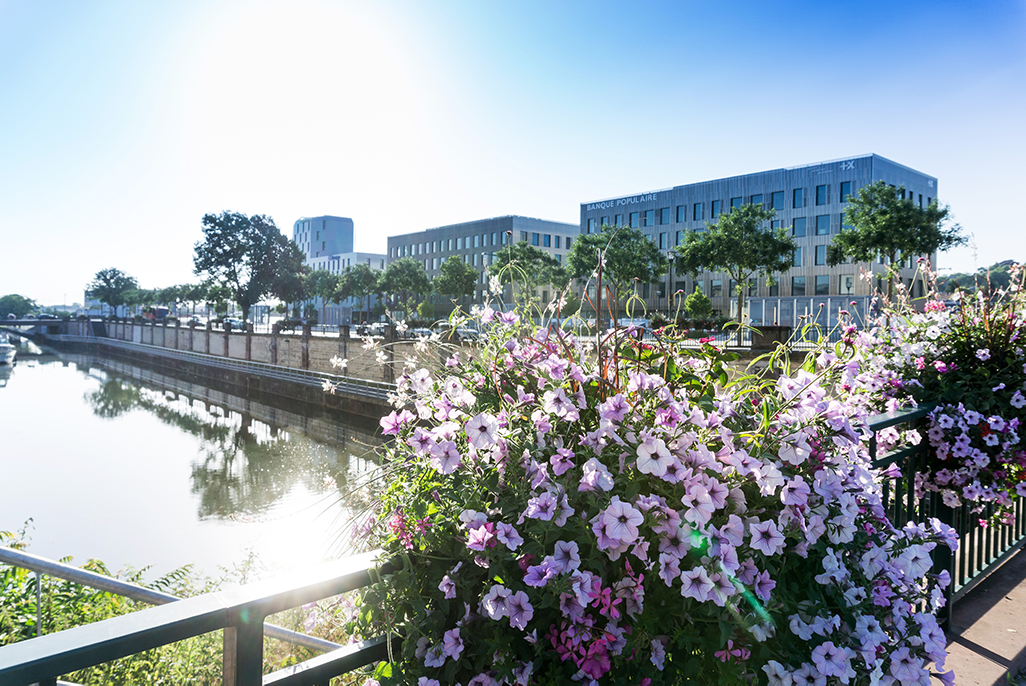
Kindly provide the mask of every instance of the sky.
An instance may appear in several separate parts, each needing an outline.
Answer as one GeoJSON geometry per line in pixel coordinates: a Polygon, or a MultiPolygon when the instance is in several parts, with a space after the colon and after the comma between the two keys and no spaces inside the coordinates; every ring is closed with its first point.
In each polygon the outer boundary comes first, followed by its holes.
{"type": "Polygon", "coordinates": [[[940,268],[968,272],[1004,259],[1026,260],[1026,232],[1016,206],[1026,182],[1026,1],[790,2],[649,1],[271,0],[0,0],[0,294],[18,293],[47,306],[77,303],[96,272],[115,266],[149,289],[197,281],[191,266],[205,213],[268,214],[288,237],[300,216],[337,215],[354,219],[356,251],[385,252],[387,236],[508,214],[579,223],[580,203],[741,174],[875,153],[938,178],[939,198],[973,243],[940,255],[940,268]]]}

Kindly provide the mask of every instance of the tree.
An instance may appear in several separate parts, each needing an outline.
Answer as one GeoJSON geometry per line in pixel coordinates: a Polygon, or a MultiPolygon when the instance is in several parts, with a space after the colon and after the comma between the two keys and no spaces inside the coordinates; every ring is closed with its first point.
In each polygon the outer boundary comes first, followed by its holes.
{"type": "Polygon", "coordinates": [[[711,314],[713,309],[711,301],[704,293],[701,288],[696,288],[694,292],[687,297],[684,304],[684,308],[691,320],[695,321],[707,319],[711,314]]]}
{"type": "Polygon", "coordinates": [[[454,300],[462,296],[474,294],[479,277],[479,273],[474,267],[464,262],[460,256],[452,255],[442,263],[439,274],[433,281],[434,290],[440,294],[447,296],[454,300]]]}
{"type": "Polygon", "coordinates": [[[37,305],[34,300],[15,294],[11,294],[0,297],[0,317],[7,317],[7,315],[12,314],[19,318],[24,315],[33,312],[37,309],[37,305]]]}
{"type": "Polygon", "coordinates": [[[736,285],[738,322],[742,322],[745,290],[755,271],[778,272],[791,268],[796,244],[783,227],[769,231],[762,224],[775,216],[775,212],[761,205],[748,204],[736,207],[702,232],[687,232],[682,243],[675,250],[674,264],[677,269],[695,276],[701,271],[726,272],[736,285]]]}
{"type": "Polygon", "coordinates": [[[602,276],[604,281],[614,284],[614,312],[619,312],[619,303],[626,291],[633,289],[635,282],[655,283],[666,273],[668,264],[667,258],[650,239],[638,230],[627,226],[619,227],[604,225],[600,232],[578,236],[567,256],[567,270],[573,278],[587,278],[597,271],[599,251],[604,254],[602,276]]]}
{"type": "Polygon", "coordinates": [[[385,293],[397,297],[401,305],[405,317],[410,317],[413,313],[409,308],[410,299],[422,296],[430,291],[431,284],[424,270],[422,263],[410,257],[404,257],[390,263],[382,275],[380,283],[380,287],[385,293]]]}
{"type": "Polygon", "coordinates": [[[211,281],[227,289],[230,297],[242,310],[243,319],[248,320],[251,306],[268,296],[287,294],[301,270],[304,255],[295,244],[280,232],[271,218],[265,215],[247,216],[243,214],[225,211],[219,215],[207,214],[202,219],[204,239],[195,245],[194,270],[197,275],[208,274],[211,281]]]}
{"type": "Polygon", "coordinates": [[[366,315],[362,314],[364,311],[361,307],[361,314],[360,321],[366,321],[370,314],[370,305],[369,300],[370,296],[379,292],[379,284],[381,273],[371,268],[369,264],[363,263],[356,263],[345,268],[340,279],[335,299],[340,302],[352,297],[362,302],[366,298],[366,315]]]}
{"type": "Polygon", "coordinates": [[[488,268],[489,275],[497,276],[501,283],[513,283],[515,300],[518,285],[520,288],[521,298],[525,298],[540,286],[550,284],[561,287],[568,277],[559,262],[551,255],[523,241],[514,243],[510,243],[495,254],[495,261],[488,268]]]}
{"type": "Polygon", "coordinates": [[[321,314],[319,321],[323,324],[325,320],[324,315],[325,306],[328,300],[333,300],[337,303],[336,294],[339,289],[340,277],[326,270],[317,269],[307,275],[306,286],[307,293],[312,296],[321,298],[322,303],[321,314]]]}
{"type": "Polygon", "coordinates": [[[892,300],[895,274],[893,265],[902,263],[910,258],[928,255],[964,244],[966,240],[959,225],[943,226],[949,215],[949,208],[940,206],[936,200],[924,209],[905,197],[904,187],[893,188],[881,180],[860,189],[857,195],[850,199],[844,215],[846,221],[852,228],[841,232],[828,247],[827,262],[831,267],[849,259],[867,263],[880,256],[886,257],[891,268],[888,277],[888,300],[892,300]]]}
{"type": "Polygon", "coordinates": [[[108,268],[97,272],[93,280],[87,287],[87,295],[107,304],[113,309],[113,315],[117,315],[117,307],[126,304],[126,292],[139,288],[134,278],[115,268],[108,268]]]}

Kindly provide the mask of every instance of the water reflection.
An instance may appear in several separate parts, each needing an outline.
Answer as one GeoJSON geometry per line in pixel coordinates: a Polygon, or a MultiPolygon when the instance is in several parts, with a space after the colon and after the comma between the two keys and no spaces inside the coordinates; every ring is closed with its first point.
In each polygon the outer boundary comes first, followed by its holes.
{"type": "Polygon", "coordinates": [[[300,486],[313,493],[328,493],[329,485],[343,490],[351,478],[375,467],[374,447],[378,442],[370,427],[345,424],[345,415],[304,415],[273,407],[231,393],[149,369],[111,360],[85,362],[93,373],[98,366],[105,378],[99,388],[86,394],[86,401],[96,416],[110,420],[132,410],[142,410],[198,440],[197,454],[191,465],[191,492],[198,497],[198,518],[242,520],[266,512],[300,486]]]}

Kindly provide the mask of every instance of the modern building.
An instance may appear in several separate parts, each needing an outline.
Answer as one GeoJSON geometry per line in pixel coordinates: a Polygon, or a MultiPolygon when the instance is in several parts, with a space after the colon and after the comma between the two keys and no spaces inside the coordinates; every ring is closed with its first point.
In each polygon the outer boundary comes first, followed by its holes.
{"type": "MultiPolygon", "coordinates": [[[[363,263],[378,271],[385,269],[386,259],[385,254],[354,252],[354,224],[351,218],[332,216],[301,218],[294,223],[293,240],[305,254],[304,265],[313,270],[323,270],[340,275],[345,269],[358,263],[363,263]]],[[[318,297],[314,304],[323,319],[320,323],[328,325],[353,324],[353,313],[360,310],[361,304],[352,298],[336,305],[322,303],[318,297]]],[[[376,297],[371,302],[376,305],[376,297]]]]}
{"type": "MultiPolygon", "coordinates": [[[[564,262],[573,240],[580,232],[578,225],[526,217],[509,215],[428,229],[423,231],[388,238],[388,262],[405,257],[412,257],[423,263],[427,276],[432,279],[439,274],[442,263],[451,256],[456,256],[479,270],[478,287],[473,296],[466,299],[467,303],[483,303],[487,296],[488,282],[487,267],[494,263],[496,254],[504,244],[524,241],[551,255],[559,262],[564,262]]],[[[544,300],[549,299],[549,293],[543,292],[538,294],[544,300]]],[[[505,295],[509,303],[510,292],[505,295]]]]}
{"type": "MultiPolygon", "coordinates": [[[[860,315],[884,280],[887,267],[882,262],[827,266],[827,246],[842,229],[842,214],[849,198],[864,186],[880,180],[903,189],[906,197],[924,207],[937,199],[938,179],[876,155],[872,154],[676,186],[671,188],[582,203],[580,207],[580,227],[583,234],[599,231],[602,225],[637,227],[663,250],[668,252],[681,243],[686,231],[703,231],[707,225],[734,207],[746,203],[761,203],[777,212],[769,227],[789,227],[797,245],[792,269],[773,276],[775,283],[768,285],[766,275],[753,279],[748,289],[749,318],[755,324],[794,324],[800,316],[826,310],[834,322],[838,309],[856,309],[860,315]],[[868,280],[858,278],[863,271],[873,274],[868,280]]],[[[672,314],[681,305],[683,297],[699,288],[709,296],[717,313],[729,315],[736,302],[735,286],[724,273],[701,273],[695,278],[671,270],[660,283],[642,287],[649,310],[672,314]]],[[[912,259],[898,271],[904,283],[911,284],[917,265],[912,259]]],[[[936,255],[931,257],[936,268],[936,255]]]]}

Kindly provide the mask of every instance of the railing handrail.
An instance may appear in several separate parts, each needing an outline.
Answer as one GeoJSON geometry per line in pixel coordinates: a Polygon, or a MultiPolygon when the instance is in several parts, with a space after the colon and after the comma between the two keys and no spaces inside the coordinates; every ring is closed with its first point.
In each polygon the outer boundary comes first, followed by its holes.
{"type": "MultiPolygon", "coordinates": [[[[0,563],[25,569],[41,574],[58,578],[85,586],[153,605],[160,605],[183,600],[180,597],[62,563],[23,551],[0,545],[0,563]]],[[[339,644],[274,625],[265,623],[265,633],[268,637],[302,646],[314,650],[325,652],[336,650],[339,644]]]]}
{"type": "MultiPolygon", "coordinates": [[[[0,647],[0,682],[13,685],[52,681],[58,676],[212,631],[225,629],[226,685],[261,684],[263,621],[267,615],[366,586],[391,569],[389,563],[379,564],[380,551],[372,551],[293,574],[283,579],[271,579],[224,591],[188,598],[48,635],[0,647]]],[[[347,659],[356,667],[380,659],[380,645],[367,645],[366,652],[347,659]]]]}

